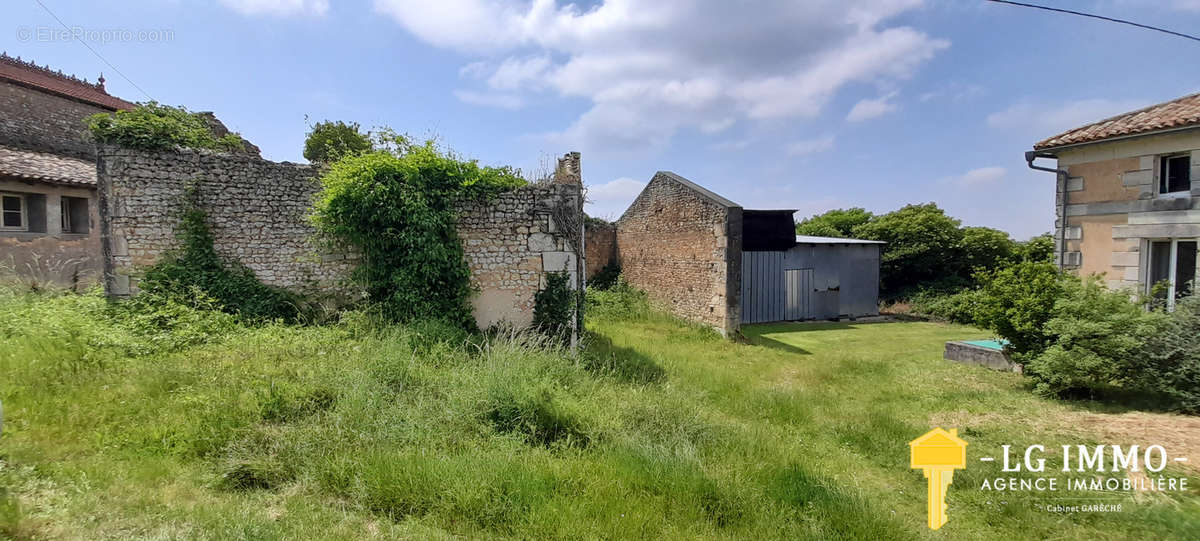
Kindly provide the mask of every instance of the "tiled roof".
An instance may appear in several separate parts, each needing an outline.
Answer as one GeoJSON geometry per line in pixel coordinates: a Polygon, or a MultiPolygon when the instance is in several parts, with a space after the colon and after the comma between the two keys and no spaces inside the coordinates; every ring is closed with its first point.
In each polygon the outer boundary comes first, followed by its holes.
{"type": "Polygon", "coordinates": [[[23,150],[0,146],[0,174],[27,180],[36,180],[61,184],[92,186],[96,185],[96,162],[61,155],[23,150]]]}
{"type": "Polygon", "coordinates": [[[28,62],[0,53],[0,80],[5,80],[40,90],[70,98],[111,110],[132,109],[135,104],[110,95],[105,91],[102,78],[95,84],[28,62]]]}
{"type": "Polygon", "coordinates": [[[1034,149],[1039,150],[1084,143],[1096,142],[1115,137],[1148,133],[1162,130],[1195,126],[1200,126],[1200,92],[1102,120],[1068,131],[1042,141],[1034,145],[1034,149]]]}

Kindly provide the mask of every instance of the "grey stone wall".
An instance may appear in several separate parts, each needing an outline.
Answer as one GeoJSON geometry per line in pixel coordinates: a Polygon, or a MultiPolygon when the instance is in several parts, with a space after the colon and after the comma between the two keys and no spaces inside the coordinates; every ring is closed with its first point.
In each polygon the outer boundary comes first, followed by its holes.
{"type": "MultiPolygon", "coordinates": [[[[201,206],[207,211],[218,254],[246,265],[265,283],[312,295],[351,296],[359,294],[345,283],[357,260],[353,255],[327,250],[305,218],[317,189],[319,170],[314,166],[271,162],[252,156],[193,150],[159,152],[105,146],[99,149],[98,170],[101,227],[107,291],[114,296],[136,294],[138,276],[175,245],[179,205],[188,185],[197,185],[201,206]]],[[[564,206],[582,214],[582,197],[580,184],[547,182],[504,193],[491,202],[469,202],[460,206],[458,230],[478,295],[472,300],[478,325],[486,327],[506,321],[521,327],[532,321],[533,301],[547,271],[568,270],[577,281],[579,263],[566,233],[552,216],[552,209],[564,206]]]]}
{"type": "Polygon", "coordinates": [[[86,118],[94,113],[110,112],[109,110],[5,81],[0,81],[0,145],[68,155],[89,159],[96,157],[95,148],[86,129],[86,118]]]}

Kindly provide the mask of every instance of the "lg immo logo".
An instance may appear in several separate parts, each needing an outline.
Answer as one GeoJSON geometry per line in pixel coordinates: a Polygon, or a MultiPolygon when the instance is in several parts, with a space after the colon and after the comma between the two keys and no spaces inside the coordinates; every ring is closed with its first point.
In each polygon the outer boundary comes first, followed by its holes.
{"type": "Polygon", "coordinates": [[[967,442],[957,437],[957,429],[944,430],[938,427],[910,442],[910,464],[913,469],[923,469],[928,485],[928,524],[931,529],[936,530],[942,527],[947,521],[945,497],[948,486],[953,482],[954,470],[965,468],[967,442]]]}

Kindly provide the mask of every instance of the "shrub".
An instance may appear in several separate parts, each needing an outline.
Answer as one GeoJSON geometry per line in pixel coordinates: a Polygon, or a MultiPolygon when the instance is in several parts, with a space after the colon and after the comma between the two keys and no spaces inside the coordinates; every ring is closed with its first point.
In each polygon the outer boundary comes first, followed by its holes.
{"type": "Polygon", "coordinates": [[[951,294],[941,294],[932,290],[922,290],[909,299],[913,312],[918,314],[956,323],[971,325],[976,323],[976,316],[983,301],[984,293],[981,289],[967,289],[951,294]]]}
{"type": "Polygon", "coordinates": [[[1178,301],[1173,311],[1158,330],[1146,339],[1145,345],[1139,353],[1130,357],[1127,378],[1133,385],[1163,396],[1171,409],[1194,414],[1200,413],[1200,297],[1193,296],[1178,301]]]}
{"type": "Polygon", "coordinates": [[[306,139],[303,154],[304,158],[314,163],[330,163],[338,160],[345,156],[357,155],[367,152],[373,147],[369,136],[360,132],[360,126],[356,123],[347,123],[340,121],[324,121],[313,125],[306,139]]]}
{"type": "Polygon", "coordinates": [[[322,191],[316,195],[311,219],[316,227],[330,238],[358,249],[363,260],[354,275],[364,286],[369,300],[384,319],[403,321],[425,318],[439,318],[467,328],[474,328],[468,299],[472,293],[465,257],[455,229],[455,203],[462,200],[486,199],[526,183],[510,168],[483,167],[438,149],[431,141],[423,145],[409,145],[404,137],[394,136],[391,146],[379,145],[385,149],[341,158],[321,179],[322,191]]]}
{"type": "Polygon", "coordinates": [[[1064,283],[1074,279],[1062,274],[1054,265],[1047,263],[1023,262],[1012,266],[979,274],[983,292],[979,299],[976,321],[981,325],[993,330],[1008,341],[1016,362],[1023,363],[1036,357],[1050,345],[1052,339],[1047,335],[1045,325],[1051,318],[1055,303],[1062,295],[1064,283]]]}
{"type": "Polygon", "coordinates": [[[183,304],[208,307],[205,299],[196,298],[196,293],[201,292],[215,300],[221,310],[255,320],[280,319],[293,322],[302,315],[302,298],[283,289],[268,286],[259,281],[251,270],[238,262],[226,262],[216,253],[206,214],[196,202],[197,193],[194,187],[185,192],[178,235],[180,246],[163,257],[147,271],[139,286],[142,291],[183,304]]]}
{"type": "Polygon", "coordinates": [[[1020,261],[1045,262],[1053,262],[1054,240],[1050,233],[1045,233],[1034,237],[1025,242],[1017,243],[1014,255],[1016,260],[1020,261]]]}
{"type": "Polygon", "coordinates": [[[615,286],[620,275],[621,269],[619,262],[614,260],[609,262],[592,277],[588,282],[588,287],[600,290],[607,290],[615,286]]]}
{"type": "Polygon", "coordinates": [[[876,216],[862,208],[851,208],[849,209],[834,209],[821,214],[807,218],[796,224],[796,234],[801,235],[823,236],[845,238],[851,236],[855,228],[868,222],[876,216]]]}
{"type": "Polygon", "coordinates": [[[647,317],[651,313],[647,295],[642,291],[635,288],[619,276],[616,283],[612,288],[605,290],[587,289],[586,294],[586,303],[589,317],[632,320],[647,317]]]}
{"type": "Polygon", "coordinates": [[[1061,280],[1062,295],[1054,304],[1051,318],[1044,323],[1044,333],[1050,345],[1025,366],[1035,382],[1037,393],[1050,396],[1091,395],[1121,386],[1138,386],[1136,371],[1131,370],[1146,340],[1155,335],[1163,319],[1162,312],[1148,312],[1140,305],[1131,301],[1128,292],[1108,290],[1096,276],[1083,280],[1061,280]]]}
{"type": "Polygon", "coordinates": [[[536,293],[533,320],[533,327],[549,337],[565,341],[570,340],[572,324],[572,317],[576,296],[570,288],[570,274],[564,271],[546,273],[546,286],[536,293]]]}
{"type": "Polygon", "coordinates": [[[993,269],[1009,263],[1014,258],[1017,248],[1016,244],[1007,233],[996,229],[985,227],[962,227],[961,251],[963,255],[963,264],[967,272],[977,269],[993,269]]]}
{"type": "Polygon", "coordinates": [[[164,150],[179,147],[234,151],[245,150],[245,141],[236,132],[218,136],[213,133],[209,118],[201,113],[192,113],[181,107],[164,106],[152,101],[128,110],[120,110],[112,114],[98,113],[88,118],[88,126],[97,142],[115,144],[127,147],[164,150]]]}

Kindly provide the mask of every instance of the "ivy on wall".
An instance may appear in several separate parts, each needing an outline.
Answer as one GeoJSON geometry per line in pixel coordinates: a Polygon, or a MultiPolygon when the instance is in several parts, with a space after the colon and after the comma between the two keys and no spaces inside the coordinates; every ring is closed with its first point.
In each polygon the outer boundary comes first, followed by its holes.
{"type": "Polygon", "coordinates": [[[97,142],[116,144],[124,147],[163,150],[179,147],[232,151],[240,151],[246,148],[246,141],[234,132],[218,136],[213,133],[209,117],[201,113],[189,112],[186,108],[166,106],[152,101],[140,104],[132,110],[119,110],[112,114],[100,113],[90,116],[87,120],[89,129],[97,142]]]}
{"type": "Polygon", "coordinates": [[[194,185],[186,189],[181,206],[181,220],[178,230],[179,247],[163,256],[157,263],[147,270],[143,279],[139,283],[139,289],[145,292],[162,294],[169,298],[193,296],[197,289],[216,300],[224,311],[255,320],[281,319],[293,322],[301,317],[304,303],[299,296],[282,289],[265,285],[255,276],[252,270],[236,261],[225,262],[216,252],[206,214],[198,204],[198,189],[194,185]]]}
{"type": "Polygon", "coordinates": [[[474,328],[469,302],[472,292],[469,280],[470,274],[456,230],[455,202],[489,198],[527,183],[511,168],[484,167],[438,148],[433,142],[412,145],[405,137],[384,131],[384,139],[373,151],[344,157],[334,163],[321,179],[322,190],[316,196],[311,218],[316,227],[333,240],[346,243],[361,252],[361,263],[354,275],[364,286],[370,303],[387,319],[401,321],[425,318],[441,319],[468,328],[474,328]]]}

